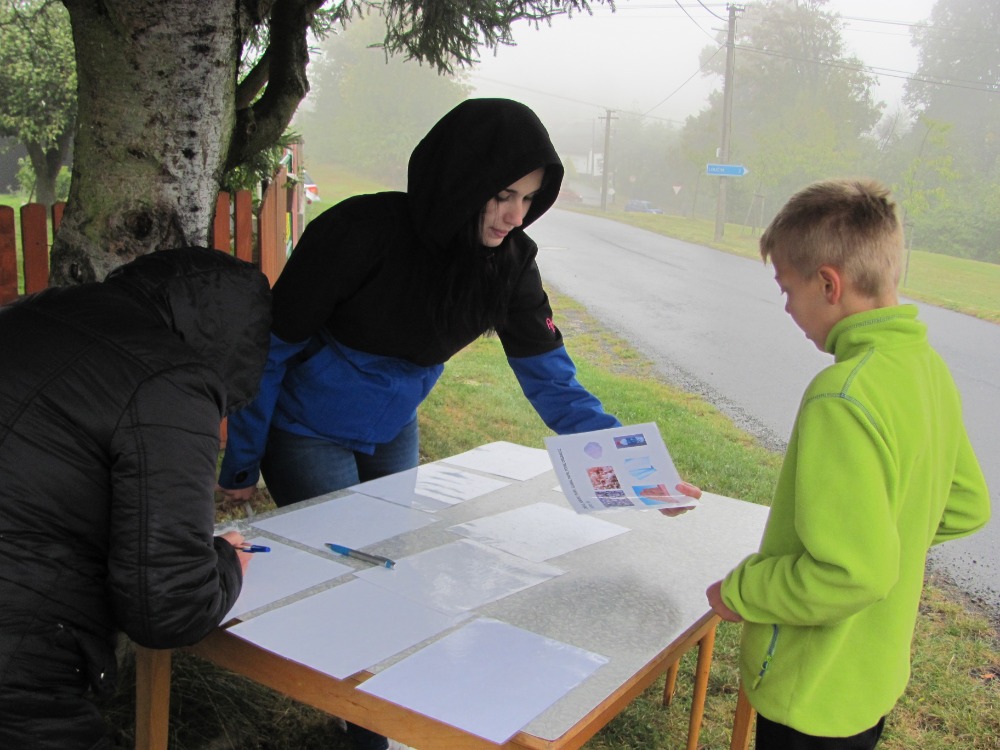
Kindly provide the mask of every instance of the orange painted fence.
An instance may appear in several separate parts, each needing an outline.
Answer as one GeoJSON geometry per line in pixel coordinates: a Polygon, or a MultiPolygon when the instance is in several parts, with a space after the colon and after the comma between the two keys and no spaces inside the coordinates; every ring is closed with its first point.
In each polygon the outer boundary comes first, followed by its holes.
{"type": "MultiPolygon", "coordinates": [[[[304,199],[300,182],[289,183],[287,167],[283,167],[264,191],[255,223],[251,192],[220,193],[217,199],[212,229],[211,246],[217,249],[235,254],[238,258],[258,264],[273,285],[284,264],[290,248],[302,233],[304,199]]],[[[0,206],[0,305],[24,295],[46,289],[49,283],[49,256],[51,240],[58,228],[65,206],[64,202],[53,205],[49,213],[43,204],[30,203],[20,207],[21,248],[23,279],[23,289],[19,289],[17,267],[15,212],[10,206],[0,206]]],[[[289,165],[297,171],[297,153],[292,152],[289,165]]]]}
{"type": "MultiPolygon", "coordinates": [[[[252,197],[249,191],[240,191],[234,194],[220,193],[217,199],[211,234],[211,247],[230,253],[243,260],[256,263],[273,285],[284,265],[288,252],[304,228],[302,188],[300,182],[289,186],[286,168],[282,169],[264,192],[257,217],[255,238],[252,197]]],[[[0,205],[0,305],[14,300],[23,294],[32,294],[48,287],[50,238],[56,234],[66,204],[58,203],[51,207],[51,234],[46,208],[43,204],[25,204],[20,210],[24,289],[19,293],[18,284],[15,221],[14,208],[0,205]]],[[[220,427],[220,447],[224,449],[227,436],[227,423],[224,418],[220,427]]]]}

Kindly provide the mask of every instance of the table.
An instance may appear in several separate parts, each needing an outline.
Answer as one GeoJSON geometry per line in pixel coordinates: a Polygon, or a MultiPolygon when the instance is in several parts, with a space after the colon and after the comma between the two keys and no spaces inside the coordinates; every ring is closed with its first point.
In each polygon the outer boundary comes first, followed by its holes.
{"type": "MultiPolygon", "coordinates": [[[[717,620],[707,605],[704,590],[758,545],[767,515],[767,508],[706,492],[699,508],[673,519],[652,511],[628,510],[598,514],[601,519],[626,527],[631,531],[546,561],[567,571],[558,577],[478,608],[475,613],[609,657],[609,662],[524,727],[502,747],[525,750],[572,750],[577,749],[665,672],[668,676],[664,702],[669,703],[679,658],[694,646],[700,646],[687,747],[696,748],[717,620]]],[[[355,689],[358,684],[407,655],[407,651],[342,681],[271,653],[228,632],[223,626],[188,651],[315,707],[423,750],[474,750],[498,747],[490,742],[355,689]]],[[[447,527],[540,501],[568,507],[551,470],[525,482],[513,481],[505,488],[434,513],[440,522],[373,545],[372,550],[396,559],[459,539],[447,527]]],[[[137,748],[166,749],[171,652],[137,648],[137,748]]],[[[274,513],[292,512],[321,498],[284,508],[274,513]]]]}

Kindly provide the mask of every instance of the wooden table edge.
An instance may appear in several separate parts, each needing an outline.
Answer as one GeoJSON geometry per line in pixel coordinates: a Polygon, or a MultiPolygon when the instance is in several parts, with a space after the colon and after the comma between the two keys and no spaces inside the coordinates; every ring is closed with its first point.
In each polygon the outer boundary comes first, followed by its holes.
{"type": "MultiPolygon", "coordinates": [[[[365,671],[342,681],[262,649],[222,629],[215,630],[200,642],[183,650],[325,712],[418,748],[432,747],[436,750],[485,750],[502,746],[511,750],[577,750],[692,648],[715,631],[719,618],[709,611],[699,619],[559,738],[545,739],[519,731],[504,745],[498,745],[405,708],[391,704],[355,688],[372,675],[365,671]]],[[[136,645],[136,750],[167,750],[171,651],[148,649],[136,645]]],[[[692,732],[695,725],[695,712],[699,725],[705,696],[702,691],[700,705],[696,695],[692,703],[692,732]]]]}

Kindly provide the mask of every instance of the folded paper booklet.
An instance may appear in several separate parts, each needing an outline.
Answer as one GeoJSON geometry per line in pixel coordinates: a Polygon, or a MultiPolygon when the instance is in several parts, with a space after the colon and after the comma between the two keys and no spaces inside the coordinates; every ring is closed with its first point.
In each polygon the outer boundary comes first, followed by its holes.
{"type": "Polygon", "coordinates": [[[562,489],[573,508],[581,513],[612,509],[631,508],[641,509],[694,507],[697,501],[678,492],[676,486],[681,480],[655,423],[647,423],[582,433],[544,438],[545,442],[562,489]]]}

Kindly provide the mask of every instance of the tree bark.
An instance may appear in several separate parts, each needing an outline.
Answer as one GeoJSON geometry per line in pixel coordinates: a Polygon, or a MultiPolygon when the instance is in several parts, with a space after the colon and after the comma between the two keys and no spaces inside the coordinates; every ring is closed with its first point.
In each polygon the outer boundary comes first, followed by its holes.
{"type": "Polygon", "coordinates": [[[65,0],[73,28],[79,84],[79,106],[72,185],[66,211],[52,250],[50,279],[55,286],[103,279],[108,271],[141,255],[162,248],[207,243],[215,202],[235,123],[235,93],[240,47],[238,3],[193,0],[65,0]]]}

